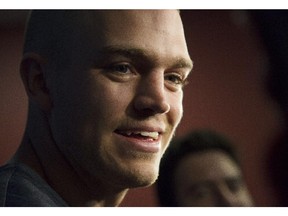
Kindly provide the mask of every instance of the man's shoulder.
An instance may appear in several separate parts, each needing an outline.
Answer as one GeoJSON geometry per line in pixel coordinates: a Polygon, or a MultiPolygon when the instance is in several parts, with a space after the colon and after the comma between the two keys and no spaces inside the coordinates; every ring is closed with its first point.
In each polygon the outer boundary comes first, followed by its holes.
{"type": "Polygon", "coordinates": [[[33,179],[37,176],[35,172],[27,166],[22,164],[8,164],[0,167],[0,180],[1,184],[4,183],[8,183],[12,180],[18,179],[19,177],[19,180],[28,179],[33,179]]]}
{"type": "Polygon", "coordinates": [[[20,164],[9,164],[4,166],[0,167],[0,206],[21,206],[23,207],[28,206],[32,207],[33,206],[68,206],[62,199],[42,178],[34,171],[30,168],[24,165],[20,164]]]}

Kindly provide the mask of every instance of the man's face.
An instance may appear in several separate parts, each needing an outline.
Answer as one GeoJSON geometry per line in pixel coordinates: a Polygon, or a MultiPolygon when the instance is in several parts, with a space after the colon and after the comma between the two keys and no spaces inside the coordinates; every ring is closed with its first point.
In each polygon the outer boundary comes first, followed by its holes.
{"type": "Polygon", "coordinates": [[[111,183],[122,188],[144,186],[153,183],[157,177],[160,159],[168,145],[182,116],[182,86],[192,66],[187,49],[181,22],[178,11],[132,11],[114,11],[96,12],[83,16],[83,22],[77,23],[71,41],[70,65],[65,70],[56,72],[59,74],[54,88],[51,93],[53,104],[50,121],[53,136],[60,149],[77,172],[86,181],[111,183]]]}
{"type": "Polygon", "coordinates": [[[211,151],[207,151],[188,155],[180,161],[175,172],[175,194],[179,206],[196,207],[216,207],[223,206],[221,207],[238,206],[253,206],[253,202],[249,192],[243,179],[242,178],[240,168],[226,153],[212,149],[211,151]]]}

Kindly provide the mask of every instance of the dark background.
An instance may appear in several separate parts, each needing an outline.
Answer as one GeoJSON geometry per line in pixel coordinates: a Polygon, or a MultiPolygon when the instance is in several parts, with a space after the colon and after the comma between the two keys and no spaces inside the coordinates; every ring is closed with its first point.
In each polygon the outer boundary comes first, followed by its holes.
{"type": "MultiPolygon", "coordinates": [[[[184,117],[180,126],[177,131],[177,135],[183,135],[192,129],[205,128],[210,128],[222,133],[232,140],[238,148],[242,160],[244,176],[258,206],[275,206],[279,205],[277,192],[267,168],[267,162],[270,150],[282,132],[283,124],[282,116],[277,105],[271,98],[266,89],[265,82],[267,70],[266,56],[258,35],[246,11],[238,10],[185,10],[181,12],[191,57],[194,62],[194,68],[190,78],[190,84],[185,87],[184,100],[184,117]]],[[[5,163],[18,147],[24,131],[28,104],[26,95],[19,74],[19,64],[21,56],[25,21],[28,14],[26,10],[0,10],[0,164],[5,163]]],[[[157,198],[153,185],[152,187],[131,190],[121,206],[158,206],[157,198]]]]}

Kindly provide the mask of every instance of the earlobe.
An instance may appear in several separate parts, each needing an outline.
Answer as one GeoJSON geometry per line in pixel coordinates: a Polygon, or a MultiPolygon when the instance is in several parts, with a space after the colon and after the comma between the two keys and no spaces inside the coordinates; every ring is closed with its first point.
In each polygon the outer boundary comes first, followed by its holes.
{"type": "Polygon", "coordinates": [[[21,77],[26,90],[28,96],[30,100],[35,102],[40,108],[41,109],[48,112],[51,110],[52,106],[52,102],[50,97],[49,90],[47,87],[46,82],[44,75],[44,62],[42,58],[38,55],[33,53],[29,53],[24,55],[21,62],[20,69],[21,77]]]}

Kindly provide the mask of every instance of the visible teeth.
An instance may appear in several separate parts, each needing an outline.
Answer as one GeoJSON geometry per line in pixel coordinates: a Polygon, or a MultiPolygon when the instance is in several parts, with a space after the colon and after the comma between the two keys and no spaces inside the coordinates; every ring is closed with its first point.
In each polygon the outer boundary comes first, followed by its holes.
{"type": "Polygon", "coordinates": [[[159,132],[140,132],[141,135],[144,136],[150,137],[154,139],[157,139],[159,134],[157,133],[159,132]]]}
{"type": "Polygon", "coordinates": [[[128,132],[124,132],[129,136],[131,136],[133,134],[140,134],[141,136],[150,137],[154,139],[158,139],[159,133],[157,132],[144,132],[146,131],[142,132],[141,131],[137,132],[134,132],[126,131],[128,132]]]}
{"type": "Polygon", "coordinates": [[[133,132],[126,132],[126,133],[129,137],[132,133],[133,132]]]}

